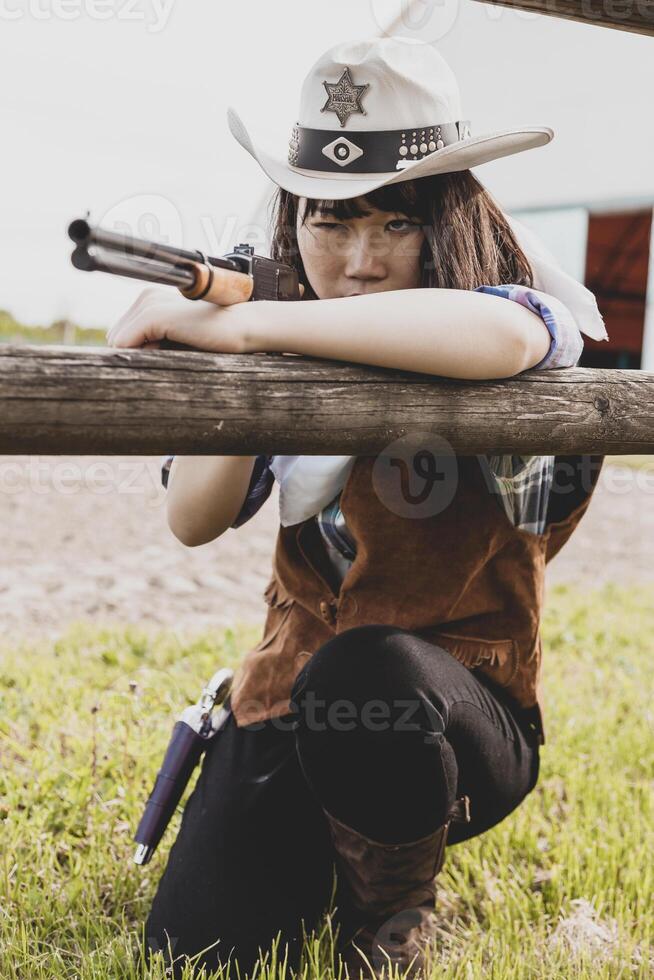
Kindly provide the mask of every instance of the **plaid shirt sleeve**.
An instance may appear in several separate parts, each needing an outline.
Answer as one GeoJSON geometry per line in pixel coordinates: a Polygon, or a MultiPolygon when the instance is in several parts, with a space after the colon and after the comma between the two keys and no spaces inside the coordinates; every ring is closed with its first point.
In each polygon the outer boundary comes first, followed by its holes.
{"type": "MultiPolygon", "coordinates": [[[[519,303],[541,316],[550,334],[550,347],[544,358],[530,369],[552,369],[576,366],[583,351],[583,340],[582,335],[570,311],[564,303],[551,295],[528,286],[510,284],[498,286],[483,285],[473,290],[501,296],[519,303]]],[[[522,473],[521,479],[525,481],[527,468],[533,469],[543,465],[546,459],[531,455],[527,456],[513,455],[484,455],[497,481],[503,481],[505,488],[516,477],[522,473]]]]}
{"type": "Polygon", "coordinates": [[[563,368],[576,366],[583,351],[583,340],[582,335],[570,311],[565,304],[552,295],[526,286],[509,284],[500,286],[482,285],[473,290],[501,296],[517,302],[538,314],[546,325],[551,338],[549,351],[541,361],[528,370],[563,368]]]}
{"type": "MultiPolygon", "coordinates": [[[[257,455],[254,465],[246,497],[240,511],[231,527],[236,529],[248,521],[260,508],[270,494],[274,481],[274,475],[269,467],[273,456],[257,455]]],[[[175,454],[168,454],[161,457],[161,477],[163,486],[167,488],[170,469],[175,454]]]]}
{"type": "Polygon", "coordinates": [[[261,454],[256,457],[247,494],[240,511],[231,527],[238,528],[249,520],[260,508],[270,495],[275,478],[270,466],[273,457],[261,454]]]}

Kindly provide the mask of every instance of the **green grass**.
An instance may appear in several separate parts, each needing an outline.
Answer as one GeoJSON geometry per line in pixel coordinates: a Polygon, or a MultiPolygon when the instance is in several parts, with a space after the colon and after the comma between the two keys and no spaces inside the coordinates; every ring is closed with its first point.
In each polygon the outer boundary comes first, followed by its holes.
{"type": "Polygon", "coordinates": [[[64,344],[106,346],[106,330],[98,328],[84,328],[75,324],[67,325],[65,320],[55,321],[48,326],[34,325],[26,325],[16,321],[8,311],[0,309],[0,344],[64,344]]]}
{"type": "MultiPolygon", "coordinates": [[[[654,610],[648,590],[626,592],[612,585],[594,592],[552,587],[543,623],[547,743],[542,749],[540,783],[520,807],[490,831],[448,850],[445,866],[438,880],[442,933],[432,977],[504,980],[519,978],[577,978],[651,977],[654,971],[651,948],[654,901],[654,706],[652,676],[654,661],[654,610]],[[566,929],[573,942],[553,940],[566,929]]],[[[179,822],[193,779],[151,864],[141,868],[132,863],[133,835],[177,713],[196,700],[202,685],[219,665],[233,665],[259,631],[249,627],[195,636],[98,627],[84,622],[72,625],[56,642],[6,644],[0,652],[0,973],[2,980],[110,980],[140,976],[165,977],[163,963],[146,973],[133,966],[138,936],[179,822]]],[[[322,934],[306,944],[303,978],[331,978],[329,920],[325,917],[322,934]]],[[[288,977],[290,972],[270,957],[259,978],[288,977]]]]}

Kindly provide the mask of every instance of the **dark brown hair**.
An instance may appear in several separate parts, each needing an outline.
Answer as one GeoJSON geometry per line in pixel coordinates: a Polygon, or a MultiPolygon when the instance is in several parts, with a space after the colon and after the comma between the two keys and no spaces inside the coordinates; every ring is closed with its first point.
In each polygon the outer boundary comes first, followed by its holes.
{"type": "MultiPolygon", "coordinates": [[[[533,272],[502,211],[490,194],[469,170],[398,182],[378,188],[363,197],[340,200],[309,199],[303,221],[319,208],[339,220],[364,216],[363,200],[382,211],[399,212],[410,218],[420,218],[426,235],[420,258],[423,287],[473,289],[482,284],[498,285],[512,283],[533,287],[533,272]]],[[[300,198],[278,186],[271,204],[271,257],[295,267],[305,288],[304,299],[316,299],[305,272],[297,241],[296,228],[300,198]]]]}

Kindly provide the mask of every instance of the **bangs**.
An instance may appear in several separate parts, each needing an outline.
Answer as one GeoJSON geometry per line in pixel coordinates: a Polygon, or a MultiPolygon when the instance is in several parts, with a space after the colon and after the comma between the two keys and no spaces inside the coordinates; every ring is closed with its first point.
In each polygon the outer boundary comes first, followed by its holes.
{"type": "MultiPolygon", "coordinates": [[[[413,218],[417,217],[427,221],[428,207],[426,195],[418,193],[417,181],[408,181],[388,185],[378,188],[366,195],[342,200],[318,199],[308,198],[304,218],[312,216],[317,212],[342,220],[368,217],[372,212],[371,208],[366,208],[366,204],[378,210],[392,213],[399,212],[413,218]]],[[[423,185],[425,192],[427,187],[423,185]]]]}

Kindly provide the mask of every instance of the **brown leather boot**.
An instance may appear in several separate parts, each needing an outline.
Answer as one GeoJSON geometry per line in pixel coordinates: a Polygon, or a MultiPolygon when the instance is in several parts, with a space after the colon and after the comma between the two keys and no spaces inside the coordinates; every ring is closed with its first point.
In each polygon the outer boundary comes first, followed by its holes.
{"type": "Polygon", "coordinates": [[[400,973],[410,968],[408,976],[417,977],[424,966],[427,947],[434,936],[437,920],[434,910],[436,889],[435,878],[442,868],[448,831],[451,822],[468,822],[470,818],[469,797],[463,796],[452,805],[446,822],[426,837],[408,843],[388,844],[374,841],[342,823],[325,810],[336,854],[339,889],[337,893],[341,923],[337,946],[351,978],[387,976],[398,966],[400,973]]]}

